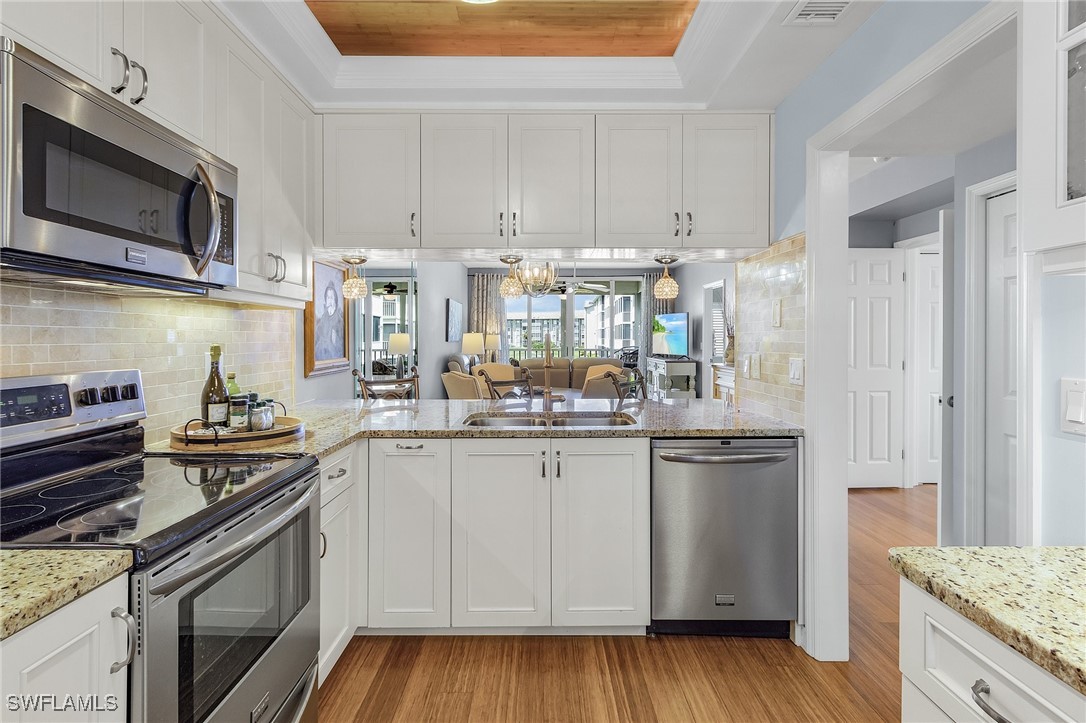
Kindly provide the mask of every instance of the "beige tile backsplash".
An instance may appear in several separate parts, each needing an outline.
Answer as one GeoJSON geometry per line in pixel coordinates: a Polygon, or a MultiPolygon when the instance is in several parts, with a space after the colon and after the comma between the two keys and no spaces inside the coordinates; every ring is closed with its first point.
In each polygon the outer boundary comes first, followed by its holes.
{"type": "Polygon", "coordinates": [[[199,397],[205,381],[205,356],[212,342],[223,346],[223,370],[236,372],[239,385],[293,405],[294,312],[187,297],[119,297],[75,291],[62,291],[6,282],[0,286],[0,376],[8,377],[116,368],[138,368],[142,373],[148,417],[144,423],[148,444],[168,438],[169,429],[199,415],[199,397]]]}
{"type": "Polygon", "coordinates": [[[778,242],[767,249],[736,264],[736,394],[738,407],[744,410],[766,414],[799,425],[804,425],[804,387],[791,384],[788,378],[789,357],[805,357],[806,319],[806,265],[805,234],[799,234],[778,242]],[[753,354],[760,354],[761,379],[743,377],[743,363],[753,354]],[[781,301],[781,326],[773,327],[773,304],[776,299],[781,301]]]}

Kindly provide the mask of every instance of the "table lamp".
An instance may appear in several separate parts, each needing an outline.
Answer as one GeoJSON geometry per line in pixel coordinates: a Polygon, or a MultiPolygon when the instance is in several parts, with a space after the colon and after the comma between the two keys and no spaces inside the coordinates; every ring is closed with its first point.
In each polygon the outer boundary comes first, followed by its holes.
{"type": "Polygon", "coordinates": [[[485,352],[484,337],[483,333],[470,333],[463,333],[462,344],[462,353],[471,356],[480,356],[485,352]]]}
{"type": "Polygon", "coordinates": [[[489,356],[489,361],[497,361],[497,353],[500,349],[500,336],[497,334],[485,334],[484,347],[487,352],[492,352],[489,356]]]}
{"type": "MultiPolygon", "coordinates": [[[[389,335],[388,350],[390,354],[401,357],[410,353],[410,338],[408,334],[404,333],[393,333],[389,335]]],[[[399,358],[396,363],[397,377],[404,377],[399,358]]]]}

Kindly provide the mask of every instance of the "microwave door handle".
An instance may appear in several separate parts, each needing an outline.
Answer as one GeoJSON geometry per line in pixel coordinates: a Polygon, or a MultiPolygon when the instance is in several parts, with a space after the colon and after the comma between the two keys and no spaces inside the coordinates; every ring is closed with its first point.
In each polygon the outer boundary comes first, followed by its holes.
{"type": "Polygon", "coordinates": [[[148,588],[149,592],[154,595],[167,595],[216,568],[242,555],[263,541],[270,533],[293,517],[310,504],[319,492],[319,485],[313,483],[302,496],[281,513],[244,537],[218,552],[202,558],[202,551],[193,553],[195,560],[190,564],[181,568],[173,575],[151,583],[148,588]]]}
{"type": "Polygon", "coordinates": [[[221,238],[221,210],[216,190],[209,174],[202,163],[196,163],[196,172],[201,183],[206,189],[211,220],[204,252],[196,266],[196,275],[202,275],[218,250],[221,238]]]}

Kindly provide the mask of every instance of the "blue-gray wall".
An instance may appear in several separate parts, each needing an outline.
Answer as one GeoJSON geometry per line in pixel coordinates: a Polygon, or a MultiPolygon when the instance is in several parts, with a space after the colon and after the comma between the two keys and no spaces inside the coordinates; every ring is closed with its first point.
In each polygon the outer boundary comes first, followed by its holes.
{"type": "Polygon", "coordinates": [[[1042,434],[1041,543],[1045,545],[1086,545],[1086,437],[1060,432],[1060,377],[1086,378],[1086,275],[1045,277],[1041,283],[1041,396],[1042,434]]]}
{"type": "Polygon", "coordinates": [[[463,308],[465,327],[468,310],[469,287],[467,269],[461,262],[438,262],[418,261],[417,265],[418,285],[418,305],[417,342],[421,397],[441,399],[446,397],[440,375],[447,371],[447,356],[461,351],[461,342],[446,342],[446,301],[450,298],[460,302],[463,308]]]}
{"type": "Polygon", "coordinates": [[[988,3],[974,0],[887,0],[878,10],[777,107],[775,122],[775,237],[781,239],[805,230],[806,143],[809,138],[863,98],[988,3]]]}

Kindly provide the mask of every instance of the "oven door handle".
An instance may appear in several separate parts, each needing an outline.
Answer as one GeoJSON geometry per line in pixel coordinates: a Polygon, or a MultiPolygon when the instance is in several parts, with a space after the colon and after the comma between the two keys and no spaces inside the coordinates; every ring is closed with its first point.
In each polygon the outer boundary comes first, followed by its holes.
{"type": "Polygon", "coordinates": [[[204,168],[203,164],[198,162],[195,168],[197,175],[207,194],[210,218],[207,242],[203,253],[195,268],[197,275],[201,275],[213,259],[218,249],[221,239],[221,211],[216,189],[211,179],[209,172],[204,168]]]}
{"type": "Polygon", "coordinates": [[[196,560],[178,570],[172,575],[153,582],[147,588],[152,595],[167,595],[216,568],[242,555],[257,545],[272,532],[289,520],[310,504],[319,492],[319,484],[312,485],[295,501],[288,508],[237,541],[209,557],[200,559],[200,552],[194,553],[196,560]]]}

